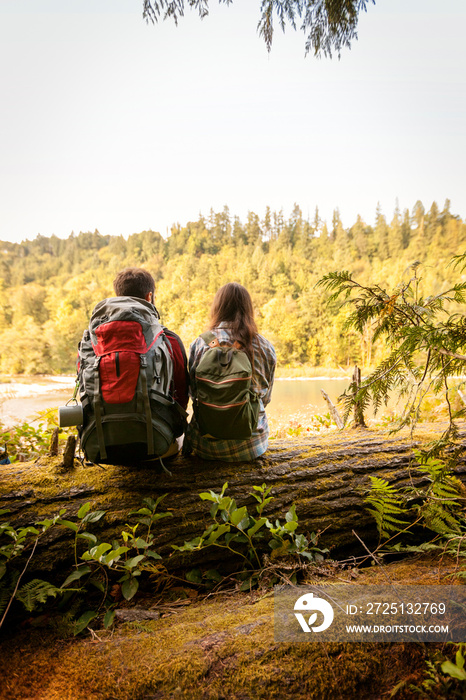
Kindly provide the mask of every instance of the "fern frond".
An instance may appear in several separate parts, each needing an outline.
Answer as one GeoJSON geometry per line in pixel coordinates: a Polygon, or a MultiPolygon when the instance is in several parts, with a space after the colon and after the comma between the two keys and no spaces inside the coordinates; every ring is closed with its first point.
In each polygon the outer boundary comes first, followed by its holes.
{"type": "Polygon", "coordinates": [[[32,612],[37,606],[45,603],[49,597],[56,597],[64,592],[61,589],[46,581],[38,579],[34,579],[20,587],[16,594],[16,599],[23,604],[28,612],[32,612]]]}
{"type": "MultiPolygon", "coordinates": [[[[0,587],[0,616],[2,616],[7,607],[9,601],[12,593],[12,588],[6,586],[5,584],[0,587]]],[[[3,585],[3,580],[2,583],[3,585]]]]}
{"type": "Polygon", "coordinates": [[[445,536],[450,534],[453,532],[457,533],[461,532],[461,526],[459,522],[452,513],[445,509],[441,503],[430,500],[425,503],[420,509],[420,513],[424,520],[426,526],[434,532],[445,536]]]}
{"type": "Polygon", "coordinates": [[[398,517],[406,515],[406,509],[402,506],[402,501],[397,490],[385,480],[379,477],[370,476],[371,482],[371,487],[364,501],[368,506],[368,510],[375,519],[378,530],[381,537],[388,537],[393,533],[400,532],[409,522],[398,517]]]}

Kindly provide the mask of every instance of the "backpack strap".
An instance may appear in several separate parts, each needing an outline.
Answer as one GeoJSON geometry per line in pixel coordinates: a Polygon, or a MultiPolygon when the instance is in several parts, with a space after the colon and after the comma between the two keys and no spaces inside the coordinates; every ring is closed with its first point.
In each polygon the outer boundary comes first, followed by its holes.
{"type": "Polygon", "coordinates": [[[151,455],[155,453],[154,445],[152,423],[152,415],[149,396],[147,376],[148,368],[147,359],[145,355],[141,353],[140,357],[141,371],[140,373],[142,393],[143,397],[144,407],[146,415],[147,441],[147,454],[151,455]]]}
{"type": "Polygon", "coordinates": [[[99,445],[100,457],[102,459],[107,459],[102,423],[102,409],[100,391],[100,377],[99,368],[101,357],[96,357],[94,365],[94,373],[95,377],[94,386],[94,411],[97,437],[99,445]]]}

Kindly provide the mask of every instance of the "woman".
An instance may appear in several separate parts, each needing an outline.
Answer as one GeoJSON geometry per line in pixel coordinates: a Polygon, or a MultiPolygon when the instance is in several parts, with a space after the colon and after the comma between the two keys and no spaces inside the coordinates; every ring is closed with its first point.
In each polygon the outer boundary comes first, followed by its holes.
{"type": "MultiPolygon", "coordinates": [[[[250,461],[262,455],[267,449],[269,432],[265,406],[270,402],[276,363],[276,355],[272,344],[258,333],[255,321],[252,300],[246,288],[237,283],[228,283],[218,290],[211,306],[209,327],[220,345],[241,347],[249,358],[252,368],[252,390],[259,396],[259,412],[257,425],[253,430],[251,436],[239,439],[223,439],[201,434],[195,414],[188,428],[187,451],[191,449],[201,458],[228,461],[250,461]]],[[[190,346],[189,357],[190,391],[196,412],[197,391],[196,370],[202,357],[210,349],[207,340],[201,336],[190,346]]]]}

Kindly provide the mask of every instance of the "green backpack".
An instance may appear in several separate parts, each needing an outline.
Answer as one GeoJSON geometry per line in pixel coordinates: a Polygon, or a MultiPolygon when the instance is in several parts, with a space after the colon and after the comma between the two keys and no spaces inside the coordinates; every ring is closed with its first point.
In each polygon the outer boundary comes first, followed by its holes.
{"type": "Polygon", "coordinates": [[[249,357],[236,341],[231,345],[220,344],[213,331],[200,335],[209,347],[202,357],[195,371],[197,394],[194,411],[201,435],[222,439],[244,439],[250,437],[258,422],[260,403],[258,394],[252,390],[252,367],[249,357]]]}

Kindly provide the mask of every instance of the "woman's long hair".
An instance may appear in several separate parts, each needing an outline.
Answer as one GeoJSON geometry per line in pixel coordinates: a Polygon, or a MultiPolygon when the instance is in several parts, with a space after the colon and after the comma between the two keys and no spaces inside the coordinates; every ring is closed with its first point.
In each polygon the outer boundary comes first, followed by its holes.
{"type": "Polygon", "coordinates": [[[210,311],[210,319],[209,328],[212,330],[223,322],[230,331],[232,336],[232,340],[238,340],[252,361],[253,355],[252,342],[258,331],[254,318],[254,313],[252,301],[249,293],[246,288],[238,283],[233,282],[226,284],[219,289],[214,298],[210,311]]]}

